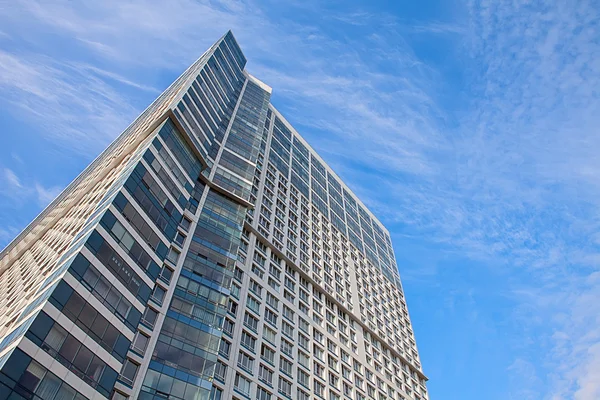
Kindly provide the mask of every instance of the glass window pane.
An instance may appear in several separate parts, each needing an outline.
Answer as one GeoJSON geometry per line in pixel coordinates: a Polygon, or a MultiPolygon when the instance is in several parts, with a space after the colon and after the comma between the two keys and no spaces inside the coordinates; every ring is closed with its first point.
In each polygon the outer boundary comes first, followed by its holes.
{"type": "Polygon", "coordinates": [[[102,338],[108,326],[108,322],[105,318],[100,315],[99,314],[93,323],[91,328],[91,332],[95,335],[100,338],[102,338]]]}
{"type": "Polygon", "coordinates": [[[119,239],[121,239],[124,233],[126,232],[124,227],[118,222],[116,222],[112,228],[112,233],[119,239]]]}
{"type": "Polygon", "coordinates": [[[33,392],[34,392],[37,386],[44,376],[46,369],[33,360],[29,365],[27,369],[23,374],[19,382],[22,386],[33,392]]]}
{"type": "Polygon", "coordinates": [[[159,391],[166,393],[170,393],[173,382],[173,378],[166,375],[161,375],[157,389],[159,391]]]}
{"type": "Polygon", "coordinates": [[[93,380],[93,381],[98,382],[101,376],[105,366],[105,363],[98,357],[94,356],[92,359],[87,371],[86,375],[93,380]]]}
{"type": "Polygon", "coordinates": [[[128,315],[129,309],[131,308],[131,304],[126,300],[122,298],[117,307],[116,310],[118,314],[124,317],[128,315]]]}
{"type": "Polygon", "coordinates": [[[65,304],[64,312],[70,313],[75,317],[79,316],[80,313],[85,303],[83,299],[78,294],[74,293],[73,293],[69,299],[66,305],[65,304]]]}
{"type": "Polygon", "coordinates": [[[148,369],[143,384],[145,386],[147,386],[155,389],[156,388],[158,387],[158,382],[161,374],[151,369],[148,369]]]}
{"type": "Polygon", "coordinates": [[[103,337],[103,341],[107,346],[108,347],[112,349],[119,335],[119,333],[117,329],[113,326],[112,325],[108,325],[103,337]]]}
{"type": "Polygon", "coordinates": [[[136,336],[134,339],[134,348],[142,352],[144,352],[146,348],[149,338],[145,335],[144,335],[139,332],[137,332],[136,336]]]}
{"type": "Polygon", "coordinates": [[[62,348],[61,347],[68,334],[64,329],[57,324],[55,324],[46,337],[45,342],[48,346],[56,351],[62,348]]]}
{"type": "Polygon", "coordinates": [[[184,395],[185,397],[186,382],[176,379],[174,379],[173,385],[171,390],[170,392],[170,396],[173,396],[177,398],[185,398],[184,395]]]}
{"type": "Polygon", "coordinates": [[[61,381],[55,375],[51,373],[47,373],[43,380],[39,385],[35,392],[37,395],[43,399],[54,399],[61,385],[61,381]]]}
{"type": "Polygon", "coordinates": [[[83,277],[83,280],[93,287],[95,286],[99,276],[97,272],[94,267],[89,267],[85,273],[83,277]]]}
{"type": "Polygon", "coordinates": [[[76,391],[68,385],[64,383],[63,383],[60,388],[54,400],[73,400],[76,394],[76,391]]]}
{"type": "Polygon", "coordinates": [[[104,278],[100,278],[98,282],[94,288],[98,293],[98,295],[102,298],[106,298],[108,292],[110,287],[108,283],[104,278]]]}
{"type": "Polygon", "coordinates": [[[69,363],[73,361],[77,352],[81,346],[79,342],[73,337],[69,335],[65,340],[59,352],[60,356],[69,363]]]}
{"type": "Polygon", "coordinates": [[[91,329],[93,323],[97,315],[97,311],[89,304],[86,304],[79,316],[79,320],[83,325],[89,329],[91,329]]]}
{"type": "Polygon", "coordinates": [[[84,346],[81,346],[81,348],[74,360],[73,365],[82,372],[86,372],[89,365],[93,357],[93,353],[88,349],[84,346]]]}
{"type": "Polygon", "coordinates": [[[125,248],[127,249],[131,249],[133,247],[134,241],[133,237],[129,234],[127,233],[126,232],[121,241],[121,245],[125,248]]]}

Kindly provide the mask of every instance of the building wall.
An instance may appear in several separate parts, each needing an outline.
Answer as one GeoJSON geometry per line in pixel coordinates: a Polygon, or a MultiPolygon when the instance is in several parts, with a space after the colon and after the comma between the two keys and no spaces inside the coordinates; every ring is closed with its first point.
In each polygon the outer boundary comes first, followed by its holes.
{"type": "Polygon", "coordinates": [[[271,88],[244,71],[246,60],[230,31],[168,88],[99,158],[79,176],[41,215],[0,254],[0,369],[0,398],[78,399],[82,398],[199,399],[342,399],[427,399],[426,387],[388,232],[270,103],[271,88]]]}

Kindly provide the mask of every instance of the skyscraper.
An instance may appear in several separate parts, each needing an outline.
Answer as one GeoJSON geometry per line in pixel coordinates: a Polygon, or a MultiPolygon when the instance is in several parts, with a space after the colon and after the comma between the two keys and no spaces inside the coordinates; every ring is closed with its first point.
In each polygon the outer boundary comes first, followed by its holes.
{"type": "Polygon", "coordinates": [[[425,382],[388,232],[383,226],[270,103],[271,88],[244,71],[246,60],[231,32],[225,34],[154,101],[103,153],[86,168],[0,255],[0,399],[72,400],[77,399],[308,399],[428,399],[425,382]]]}

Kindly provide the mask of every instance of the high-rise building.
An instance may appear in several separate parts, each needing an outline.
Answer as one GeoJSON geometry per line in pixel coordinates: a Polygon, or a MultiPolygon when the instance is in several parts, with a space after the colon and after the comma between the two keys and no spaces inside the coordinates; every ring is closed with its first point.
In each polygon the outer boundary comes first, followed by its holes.
{"type": "Polygon", "coordinates": [[[101,155],[76,178],[0,255],[0,399],[72,400],[77,399],[272,399],[377,399],[428,399],[425,382],[388,231],[270,103],[271,88],[245,72],[246,59],[229,31],[157,98],[101,155]]]}

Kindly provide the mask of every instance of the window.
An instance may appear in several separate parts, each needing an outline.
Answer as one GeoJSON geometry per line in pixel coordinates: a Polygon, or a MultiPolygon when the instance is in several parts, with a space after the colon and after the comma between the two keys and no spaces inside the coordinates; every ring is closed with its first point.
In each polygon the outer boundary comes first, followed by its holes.
{"type": "Polygon", "coordinates": [[[293,363],[283,357],[280,357],[280,371],[290,376],[292,376],[293,363]]]}
{"type": "Polygon", "coordinates": [[[239,298],[240,290],[241,289],[238,285],[234,283],[231,287],[231,293],[234,297],[239,298]]]}
{"type": "Polygon", "coordinates": [[[293,353],[293,345],[285,340],[282,339],[280,348],[283,353],[288,355],[291,357],[293,353]]]}
{"type": "Polygon", "coordinates": [[[291,325],[284,321],[282,323],[282,330],[285,335],[292,339],[293,339],[294,329],[291,325]]]}
{"type": "Polygon", "coordinates": [[[267,326],[264,326],[263,329],[263,338],[268,341],[274,344],[276,339],[276,332],[272,329],[267,326]]]}
{"type": "MultiPolygon", "coordinates": [[[[104,317],[99,313],[79,295],[71,290],[71,294],[63,308],[63,312],[70,320],[74,322],[97,343],[122,362],[125,358],[127,351],[130,346],[129,340],[123,335],[104,317]]],[[[44,348],[49,347],[57,351],[68,333],[58,325],[46,313],[41,312],[35,320],[26,336],[40,346],[44,348]],[[45,345],[41,344],[45,341],[45,345]]],[[[137,316],[141,316],[138,311],[137,316]]]]}
{"type": "Polygon", "coordinates": [[[313,370],[315,374],[316,375],[318,376],[323,377],[325,369],[322,365],[317,362],[314,362],[314,366],[313,370]]]}
{"type": "Polygon", "coordinates": [[[309,349],[309,339],[302,334],[300,332],[298,335],[298,342],[299,346],[307,350],[309,349]]]}
{"type": "Polygon", "coordinates": [[[349,380],[351,379],[351,370],[345,366],[342,366],[342,373],[343,377],[349,380]]]}
{"type": "Polygon", "coordinates": [[[286,272],[286,274],[290,275],[292,279],[295,279],[295,272],[293,268],[289,265],[286,264],[285,268],[286,272]]]}
{"type": "Polygon", "coordinates": [[[223,331],[231,336],[233,333],[235,323],[228,319],[225,319],[223,325],[223,331]]]}
{"type": "MultiPolygon", "coordinates": [[[[254,261],[259,265],[264,267],[266,259],[261,255],[259,253],[255,252],[254,255],[254,261]]],[[[260,246],[259,247],[260,249],[260,246]]]]}
{"type": "Polygon", "coordinates": [[[257,239],[256,241],[256,245],[259,250],[266,254],[267,253],[267,249],[268,247],[263,243],[257,239]]]}
{"type": "Polygon", "coordinates": [[[179,245],[183,247],[184,241],[185,243],[186,236],[179,232],[178,231],[175,238],[175,242],[179,245]]]}
{"type": "Polygon", "coordinates": [[[324,337],[323,333],[322,333],[315,328],[313,328],[313,337],[316,342],[323,344],[324,338],[324,337]]]}
{"type": "Polygon", "coordinates": [[[190,225],[191,227],[191,222],[188,218],[184,217],[185,218],[182,218],[180,225],[185,231],[189,231],[190,225]]]}
{"type": "Polygon", "coordinates": [[[236,374],[235,380],[234,383],[235,389],[241,392],[241,393],[249,396],[250,394],[251,381],[245,378],[239,374],[236,374]]]}
{"type": "Polygon", "coordinates": [[[258,327],[258,324],[259,320],[247,312],[246,312],[244,316],[244,323],[247,327],[256,332],[258,327]]]}
{"type": "Polygon", "coordinates": [[[294,304],[295,298],[293,295],[293,294],[286,290],[284,290],[284,298],[291,303],[294,304]]]}
{"type": "Polygon", "coordinates": [[[250,280],[250,284],[249,286],[250,290],[260,298],[262,297],[262,288],[257,282],[252,279],[250,280]]]}
{"type": "MultiPolygon", "coordinates": [[[[37,392],[40,393],[41,392],[40,388],[41,384],[40,383],[43,379],[46,374],[46,369],[35,361],[33,361],[30,359],[16,360],[14,355],[10,361],[18,363],[23,361],[27,362],[31,361],[28,366],[24,372],[23,372],[19,382],[23,387],[32,392],[34,392],[37,387],[37,392]]],[[[16,352],[20,355],[23,354],[23,357],[27,357],[23,353],[16,352]]],[[[20,397],[19,395],[14,397],[20,397]]]]}
{"type": "Polygon", "coordinates": [[[226,365],[219,361],[219,362],[216,363],[215,370],[215,378],[216,378],[221,381],[225,381],[227,368],[227,365],[226,365]]]}
{"type": "Polygon", "coordinates": [[[322,326],[323,322],[323,319],[318,316],[317,314],[313,313],[313,320],[317,325],[322,326]]]}
{"type": "Polygon", "coordinates": [[[284,305],[283,308],[283,313],[284,317],[288,319],[293,322],[294,320],[294,312],[288,307],[284,305]]]}
{"type": "Polygon", "coordinates": [[[264,389],[260,387],[257,387],[257,400],[270,400],[271,398],[271,394],[269,393],[264,389]]]}
{"type": "Polygon", "coordinates": [[[221,340],[220,344],[219,353],[220,354],[228,359],[231,346],[232,345],[228,342],[224,340],[221,340]]]}
{"type": "Polygon", "coordinates": [[[280,393],[285,396],[290,397],[291,395],[291,390],[292,384],[284,378],[280,377],[279,380],[279,393],[280,393]]]}
{"type": "Polygon", "coordinates": [[[246,370],[251,373],[253,368],[254,363],[254,359],[246,354],[242,352],[239,353],[238,362],[238,366],[246,370]]]}
{"type": "Polygon", "coordinates": [[[335,354],[337,351],[337,346],[332,340],[328,339],[327,342],[327,346],[329,351],[335,354]]]}
{"type": "Polygon", "coordinates": [[[309,332],[309,322],[301,318],[299,318],[298,324],[300,329],[307,333],[309,332]]]}
{"type": "Polygon", "coordinates": [[[245,347],[249,349],[254,353],[255,349],[256,339],[247,333],[248,332],[243,331],[242,333],[241,340],[241,344],[245,347]]]}
{"type": "Polygon", "coordinates": [[[358,376],[355,375],[354,380],[354,382],[355,386],[362,389],[363,388],[364,380],[358,376]]]}
{"type": "Polygon", "coordinates": [[[322,305],[315,300],[313,298],[313,310],[318,313],[321,314],[322,312],[322,305]]]}
{"type": "Polygon", "coordinates": [[[297,396],[298,400],[310,400],[310,395],[302,390],[300,389],[298,389],[297,392],[297,396]]]}
{"type": "Polygon", "coordinates": [[[310,361],[309,356],[300,351],[298,353],[298,360],[299,364],[307,368],[309,368],[309,363],[310,361]]]}
{"type": "Polygon", "coordinates": [[[145,311],[142,320],[143,324],[144,323],[152,328],[153,328],[157,318],[158,314],[158,312],[153,309],[149,307],[147,307],[145,311]]]}
{"type": "Polygon", "coordinates": [[[159,304],[162,304],[166,291],[161,286],[157,285],[154,288],[151,298],[159,304]]]}
{"type": "Polygon", "coordinates": [[[309,288],[309,283],[304,277],[300,277],[300,285],[303,287],[308,290],[309,288]]]}
{"type": "Polygon", "coordinates": [[[347,353],[343,350],[341,350],[341,358],[343,362],[348,363],[349,363],[350,357],[348,353],[347,353]]]}
{"type": "Polygon", "coordinates": [[[326,324],[327,330],[327,332],[333,336],[335,336],[336,332],[335,328],[329,324],[326,324]]]}
{"type": "Polygon", "coordinates": [[[268,279],[268,285],[272,288],[277,292],[279,293],[280,289],[280,284],[272,278],[270,276],[268,279]]]}
{"type": "Polygon", "coordinates": [[[266,297],[267,304],[275,309],[279,308],[278,307],[279,301],[275,296],[270,293],[267,293],[267,299],[266,297]]]}
{"type": "Polygon", "coordinates": [[[259,367],[259,379],[264,382],[270,385],[272,385],[273,371],[261,364],[259,367]]]}
{"type": "Polygon", "coordinates": [[[242,281],[244,272],[238,267],[236,265],[234,272],[234,278],[240,281],[242,281]]]}
{"type": "Polygon", "coordinates": [[[308,388],[309,384],[310,378],[309,374],[302,370],[303,369],[298,368],[297,371],[297,375],[298,383],[308,388]]]}
{"type": "Polygon", "coordinates": [[[293,282],[290,278],[286,276],[285,279],[285,285],[290,291],[294,292],[295,290],[295,282],[293,282]]]}
{"type": "Polygon", "coordinates": [[[334,374],[330,372],[329,375],[329,384],[334,387],[337,388],[338,388],[339,382],[339,377],[338,377],[334,374]]]}
{"type": "Polygon", "coordinates": [[[268,322],[274,325],[277,325],[277,320],[278,316],[275,313],[268,309],[265,309],[265,318],[267,321],[268,322]]]}
{"type": "MultiPolygon", "coordinates": [[[[117,288],[112,285],[107,278],[102,275],[85,257],[79,254],[72,263],[69,271],[83,283],[94,295],[98,300],[102,302],[114,313],[134,332],[141,316],[141,315],[117,288]]],[[[146,303],[151,293],[150,287],[143,283],[139,277],[134,271],[124,265],[118,271],[117,276],[119,280],[126,285],[131,292],[144,303],[146,303]]],[[[73,290],[65,283],[60,285],[67,291],[73,290]]],[[[113,272],[117,271],[113,267],[113,272]]],[[[71,297],[76,296],[74,293],[71,297]]],[[[60,292],[64,292],[61,288],[60,292]]]]}
{"type": "Polygon", "coordinates": [[[129,359],[126,359],[125,363],[123,365],[119,378],[125,382],[131,385],[132,385],[137,373],[139,366],[139,365],[133,362],[129,359]]]}
{"type": "Polygon", "coordinates": [[[373,398],[375,397],[375,388],[370,385],[367,385],[367,391],[369,396],[373,398]]]}
{"type": "Polygon", "coordinates": [[[269,272],[271,276],[278,280],[280,279],[281,272],[272,262],[269,267],[269,272]]]}
{"type": "Polygon", "coordinates": [[[258,277],[262,279],[264,275],[264,271],[255,264],[253,264],[251,268],[251,271],[258,276],[258,277]]]}
{"type": "Polygon", "coordinates": [[[301,312],[307,315],[308,315],[309,309],[304,303],[300,302],[299,307],[301,312]]]}
{"type": "Polygon", "coordinates": [[[313,386],[315,395],[319,396],[320,397],[324,397],[325,386],[316,380],[313,381],[314,385],[313,386]]]}
{"type": "Polygon", "coordinates": [[[174,271],[165,265],[164,264],[159,277],[164,281],[164,282],[169,283],[171,279],[174,271]]]}
{"type": "Polygon", "coordinates": [[[275,351],[268,347],[263,344],[261,348],[261,357],[272,364],[274,363],[274,361],[275,351]]]}
{"type": "Polygon", "coordinates": [[[229,298],[228,307],[228,311],[231,313],[235,315],[237,311],[237,303],[236,303],[230,299],[229,298]]]}
{"type": "Polygon", "coordinates": [[[260,313],[260,302],[257,301],[257,300],[250,296],[248,296],[247,299],[247,307],[258,314],[260,313]]]}
{"type": "Polygon", "coordinates": [[[176,265],[180,255],[180,252],[173,248],[170,248],[169,252],[167,256],[167,259],[175,265],[176,265]]]}
{"type": "Polygon", "coordinates": [[[132,348],[143,355],[147,347],[147,345],[149,341],[149,337],[145,335],[138,331],[135,336],[132,344],[132,348]]]}

